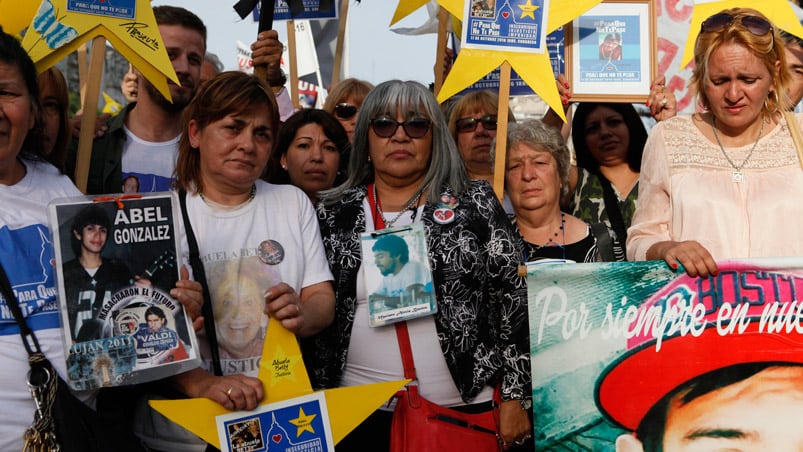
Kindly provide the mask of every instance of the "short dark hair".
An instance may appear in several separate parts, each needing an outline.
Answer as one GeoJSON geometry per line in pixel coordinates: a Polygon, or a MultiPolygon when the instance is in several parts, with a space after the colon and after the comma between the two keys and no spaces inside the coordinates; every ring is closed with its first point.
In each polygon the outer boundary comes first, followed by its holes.
{"type": "Polygon", "coordinates": [[[663,441],[669,407],[673,400],[679,398],[681,405],[685,405],[704,395],[747,379],[771,367],[780,366],[798,366],[800,364],[772,362],[753,362],[734,365],[718,369],[698,376],[688,381],[666,395],[649,410],[640,423],[635,433],[642,444],[645,452],[663,452],[663,441]]]}
{"type": "Polygon", "coordinates": [[[613,110],[622,115],[630,134],[630,142],[627,154],[628,165],[633,171],[640,172],[642,156],[647,137],[647,131],[639,115],[631,103],[603,103],[588,102],[579,104],[574,114],[574,118],[572,122],[572,139],[575,151],[577,166],[594,173],[598,172],[599,164],[593,157],[586,143],[585,123],[589,115],[599,107],[605,107],[613,110]]]}
{"type": "Polygon", "coordinates": [[[166,321],[166,317],[163,310],[160,307],[156,306],[151,306],[146,309],[145,314],[145,318],[147,321],[147,317],[151,315],[155,315],[160,318],[164,321],[166,321]]]}
{"type": "MultiPolygon", "coordinates": [[[[73,219],[71,230],[80,236],[83,232],[84,228],[89,225],[98,225],[107,229],[111,229],[111,222],[107,213],[102,207],[96,204],[89,204],[77,213],[73,219]]],[[[74,234],[71,234],[71,245],[76,257],[80,256],[81,248],[81,242],[76,238],[74,234]]]]}
{"type": "Polygon", "coordinates": [[[204,43],[204,47],[206,47],[207,37],[207,28],[201,19],[195,14],[184,8],[166,5],[153,6],[154,15],[157,25],[176,25],[197,31],[202,35],[204,43]]]}
{"type": "Polygon", "coordinates": [[[401,264],[406,264],[409,260],[409,249],[404,239],[399,236],[390,234],[392,235],[383,235],[377,239],[372,248],[372,252],[387,252],[392,256],[399,256],[401,264]]]}
{"type": "Polygon", "coordinates": [[[336,186],[344,182],[351,146],[346,132],[342,125],[333,115],[326,111],[318,109],[302,109],[290,116],[282,125],[279,131],[275,150],[272,154],[266,170],[266,180],[271,183],[282,184],[291,184],[289,174],[281,167],[280,162],[281,157],[286,154],[299,129],[308,124],[319,124],[327,138],[333,142],[339,151],[340,157],[339,170],[332,186],[336,186]]]}
{"type": "Polygon", "coordinates": [[[0,62],[18,68],[28,91],[35,118],[34,127],[27,134],[20,151],[20,156],[32,160],[44,160],[45,156],[42,144],[42,124],[37,71],[34,63],[17,38],[3,31],[0,25],[0,62]]]}

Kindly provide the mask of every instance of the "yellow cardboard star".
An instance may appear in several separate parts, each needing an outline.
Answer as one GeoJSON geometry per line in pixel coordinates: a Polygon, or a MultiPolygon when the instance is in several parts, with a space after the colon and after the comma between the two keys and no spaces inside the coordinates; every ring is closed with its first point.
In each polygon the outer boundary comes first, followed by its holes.
{"type": "MultiPolygon", "coordinates": [[[[265,388],[266,395],[260,405],[273,403],[313,393],[296,338],[276,320],[271,318],[268,326],[260,364],[259,377],[265,388]]],[[[324,391],[330,420],[333,439],[336,444],[380,406],[388,401],[392,395],[406,384],[410,380],[401,380],[368,385],[338,388],[324,391]]],[[[224,407],[206,398],[195,399],[150,401],[151,406],[169,419],[194,433],[209,443],[220,448],[215,419],[219,415],[230,413],[224,407]]],[[[301,411],[299,415],[299,434],[307,427],[304,422],[309,423],[310,419],[301,411]]]]}
{"type": "MultiPolygon", "coordinates": [[[[511,52],[463,48],[459,54],[438,95],[438,101],[442,102],[469,86],[506,61],[533,90],[537,94],[556,112],[565,120],[562,105],[549,58],[548,52],[537,53],[511,52]]],[[[571,21],[602,1],[603,0],[550,0],[547,22],[547,33],[551,32],[566,23],[571,21]]],[[[461,1],[461,15],[463,0],[448,0],[453,3],[461,1]]],[[[530,0],[526,3],[531,5],[530,0]]]]}
{"type": "MultiPolygon", "coordinates": [[[[418,9],[429,3],[429,0],[399,0],[390,24],[392,26],[402,19],[408,16],[418,9]]],[[[462,0],[438,0],[437,3],[444,8],[453,16],[458,18],[462,16],[462,10],[463,4],[462,0]]]]}
{"type": "Polygon", "coordinates": [[[693,8],[688,38],[681,62],[681,69],[686,67],[693,58],[694,46],[703,21],[712,15],[729,8],[744,7],[755,9],[767,17],[777,27],[793,35],[803,39],[803,29],[788,0],[764,0],[758,1],[736,0],[719,0],[709,1],[697,0],[693,8]]]}
{"type": "Polygon", "coordinates": [[[80,10],[67,10],[68,0],[42,0],[31,21],[22,44],[36,64],[38,72],[44,71],[77,49],[83,43],[97,36],[103,36],[169,100],[171,99],[167,83],[167,78],[180,85],[165,48],[149,0],[119,0],[115,2],[100,0],[87,0],[79,2],[80,10]]]}
{"type": "Polygon", "coordinates": [[[37,3],[33,1],[21,2],[18,0],[0,0],[0,24],[5,32],[14,35],[20,33],[25,27],[29,25],[37,9],[37,3]]]}
{"type": "Polygon", "coordinates": [[[303,432],[307,431],[315,435],[315,432],[312,425],[312,421],[317,417],[317,414],[308,415],[304,412],[303,407],[299,407],[299,414],[297,418],[289,420],[289,422],[297,427],[297,437],[300,437],[303,432]]]}
{"type": "Polygon", "coordinates": [[[535,20],[534,12],[540,7],[532,5],[531,0],[527,0],[526,4],[518,5],[522,12],[520,18],[524,18],[528,17],[533,20],[535,20]]]}

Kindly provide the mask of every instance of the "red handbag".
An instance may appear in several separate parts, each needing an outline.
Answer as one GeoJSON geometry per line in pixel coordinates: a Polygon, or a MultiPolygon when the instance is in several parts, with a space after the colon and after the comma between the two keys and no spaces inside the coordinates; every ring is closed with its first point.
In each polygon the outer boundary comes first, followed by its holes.
{"type": "MultiPolygon", "coordinates": [[[[397,404],[392,418],[390,452],[441,452],[449,450],[464,452],[499,452],[499,445],[497,437],[497,420],[498,406],[495,402],[494,409],[488,412],[472,414],[459,411],[438,405],[420,396],[417,385],[411,384],[405,389],[396,393],[397,404]]],[[[406,322],[395,323],[403,363],[405,378],[416,379],[416,375],[406,322]]]]}

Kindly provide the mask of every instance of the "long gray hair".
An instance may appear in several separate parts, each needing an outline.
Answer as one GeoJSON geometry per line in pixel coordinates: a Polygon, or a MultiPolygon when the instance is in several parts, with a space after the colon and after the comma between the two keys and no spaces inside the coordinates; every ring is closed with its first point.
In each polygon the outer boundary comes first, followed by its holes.
{"type": "Polygon", "coordinates": [[[404,119],[411,116],[423,117],[432,120],[432,150],[429,164],[423,184],[429,187],[427,201],[433,204],[437,203],[441,193],[441,187],[446,184],[451,188],[456,197],[468,187],[468,177],[456,145],[449,132],[446,121],[433,94],[423,85],[414,81],[391,80],[382,83],[375,87],[366,97],[359,112],[353,137],[352,150],[347,168],[348,178],[344,183],[321,194],[323,202],[329,204],[341,199],[346,190],[374,181],[374,170],[369,158],[369,145],[368,136],[371,119],[388,114],[394,116],[399,112],[404,119]]]}

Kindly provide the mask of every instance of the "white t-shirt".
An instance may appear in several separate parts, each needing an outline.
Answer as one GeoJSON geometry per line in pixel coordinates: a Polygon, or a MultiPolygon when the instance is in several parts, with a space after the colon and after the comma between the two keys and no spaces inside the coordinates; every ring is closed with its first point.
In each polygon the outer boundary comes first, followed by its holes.
{"type": "Polygon", "coordinates": [[[417,284],[425,285],[431,281],[431,275],[428,269],[419,262],[408,260],[398,273],[383,276],[382,280],[375,293],[379,295],[390,296],[399,296],[412,285],[417,284]]]}
{"type": "MultiPolygon", "coordinates": [[[[53,261],[54,255],[47,218],[47,205],[53,199],[81,194],[67,177],[61,174],[49,163],[25,161],[26,175],[21,181],[12,186],[0,185],[0,260],[20,303],[24,315],[31,310],[26,316],[28,325],[33,329],[43,352],[62,377],[66,377],[66,369],[63,340],[60,328],[53,261]]],[[[29,370],[28,357],[21,340],[16,323],[1,296],[3,308],[0,312],[0,386],[0,451],[23,450],[23,431],[33,423],[35,406],[26,384],[26,377],[29,370]]]]}
{"type": "MultiPolygon", "coordinates": [[[[333,279],[327,263],[313,206],[306,195],[296,187],[288,185],[273,185],[258,180],[255,199],[235,211],[223,211],[210,207],[198,196],[187,196],[187,208],[205,271],[212,301],[224,375],[240,373],[257,377],[267,319],[264,312],[264,291],[281,282],[288,283],[298,294],[302,288],[333,279]]],[[[201,349],[207,371],[212,369],[205,336],[200,335],[201,349]]]]}
{"type": "Polygon", "coordinates": [[[139,193],[167,191],[171,189],[178,153],[178,147],[180,135],[170,140],[163,142],[151,142],[140,139],[124,126],[123,128],[126,134],[127,138],[123,146],[122,157],[122,176],[123,180],[130,176],[136,177],[139,184],[139,193]]]}

